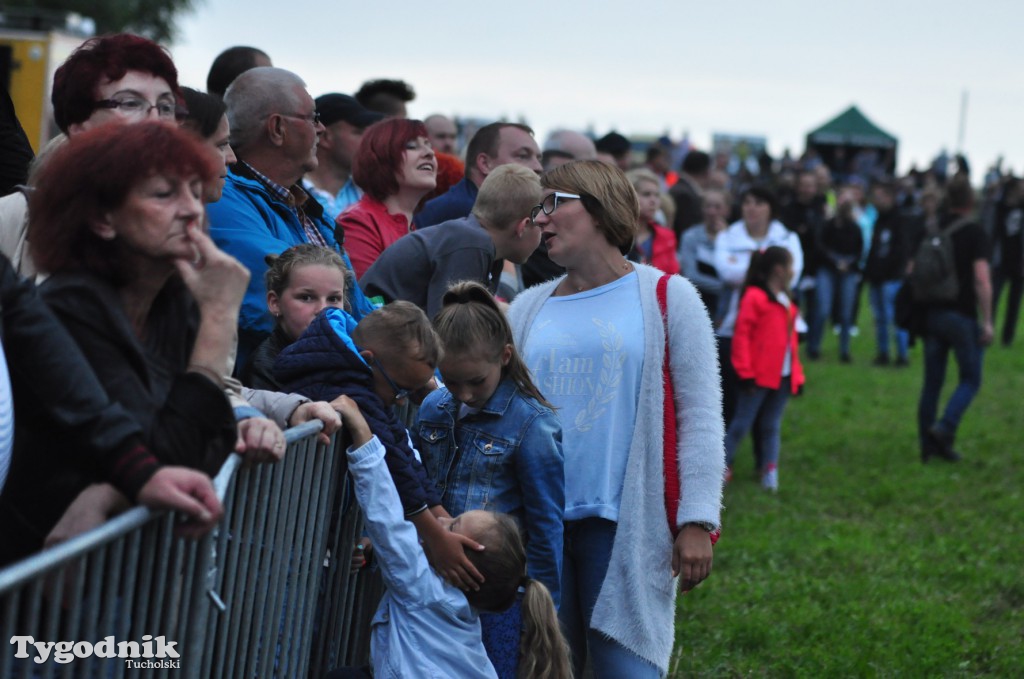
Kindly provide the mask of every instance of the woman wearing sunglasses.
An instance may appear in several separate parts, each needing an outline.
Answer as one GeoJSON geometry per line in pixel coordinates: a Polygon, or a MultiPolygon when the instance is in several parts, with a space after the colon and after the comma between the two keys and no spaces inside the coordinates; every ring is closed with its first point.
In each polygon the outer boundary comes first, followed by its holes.
{"type": "Polygon", "coordinates": [[[693,285],[677,275],[667,278],[667,320],[661,315],[656,288],[662,271],[626,260],[639,218],[637,193],[621,171],[599,161],[576,161],[558,167],[543,175],[544,199],[532,212],[553,261],[567,269],[565,276],[522,292],[509,310],[517,343],[544,396],[556,406],[562,420],[566,478],[565,539],[560,617],[572,649],[575,669],[580,676],[589,654],[595,677],[657,677],[666,675],[674,639],[675,589],[691,590],[710,574],[712,555],[710,531],[718,529],[724,454],[717,351],[709,317],[693,285]],[[666,498],[663,362],[667,347],[677,412],[676,443],[681,500],[671,519],[666,516],[666,498]]]}

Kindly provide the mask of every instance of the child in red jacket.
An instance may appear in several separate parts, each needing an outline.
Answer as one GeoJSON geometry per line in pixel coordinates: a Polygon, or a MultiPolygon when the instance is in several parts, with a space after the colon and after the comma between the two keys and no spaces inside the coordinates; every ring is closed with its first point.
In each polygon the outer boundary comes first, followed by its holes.
{"type": "Polygon", "coordinates": [[[778,490],[778,465],[782,416],[790,395],[798,393],[805,380],[797,349],[798,338],[795,327],[798,311],[788,295],[793,279],[793,259],[788,249],[774,246],[752,255],[733,335],[731,359],[741,385],[735,413],[726,435],[727,480],[731,475],[732,462],[739,443],[757,420],[763,449],[762,487],[773,492],[778,490]]]}

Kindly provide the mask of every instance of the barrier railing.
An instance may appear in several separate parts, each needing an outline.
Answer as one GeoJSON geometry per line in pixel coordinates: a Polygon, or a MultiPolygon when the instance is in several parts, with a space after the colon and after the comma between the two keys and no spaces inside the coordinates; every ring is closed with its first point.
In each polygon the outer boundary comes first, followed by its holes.
{"type": "Polygon", "coordinates": [[[378,577],[367,571],[349,575],[351,553],[363,521],[350,495],[341,438],[333,439],[330,447],[317,443],[318,421],[287,430],[288,451],[280,464],[247,466],[234,454],[225,462],[214,482],[226,512],[218,528],[198,542],[175,537],[176,515],[134,508],[97,528],[0,571],[0,677],[225,677],[318,677],[334,666],[362,664],[369,655],[369,622],[383,589],[378,577]]]}

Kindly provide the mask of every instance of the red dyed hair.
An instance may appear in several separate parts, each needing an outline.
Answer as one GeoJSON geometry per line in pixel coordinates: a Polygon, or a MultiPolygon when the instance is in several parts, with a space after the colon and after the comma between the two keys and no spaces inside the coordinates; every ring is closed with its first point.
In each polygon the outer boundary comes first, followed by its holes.
{"type": "Polygon", "coordinates": [[[456,156],[436,151],[437,172],[435,189],[422,198],[420,205],[424,204],[430,200],[445,193],[455,184],[463,179],[465,171],[464,163],[456,156]]]}
{"type": "Polygon", "coordinates": [[[399,188],[397,175],[400,171],[406,144],[420,137],[428,137],[426,126],[420,121],[407,119],[389,118],[373,124],[365,130],[355,157],[352,175],[355,182],[368,195],[380,201],[398,192],[399,188]]]}
{"type": "Polygon", "coordinates": [[[181,180],[197,176],[205,183],[213,180],[222,165],[212,150],[192,134],[157,120],[131,124],[112,122],[74,136],[54,152],[41,171],[29,204],[29,237],[31,254],[40,270],[53,273],[69,270],[86,270],[120,285],[129,282],[121,239],[103,240],[94,233],[92,226],[110,212],[121,207],[134,187],[157,173],[181,180]]]}
{"type": "Polygon", "coordinates": [[[90,39],[77,48],[55,72],[51,100],[57,125],[66,134],[71,124],[85,122],[95,110],[96,89],[103,80],[115,81],[121,79],[129,70],[144,72],[165,80],[173,92],[178,93],[178,77],[176,68],[167,51],[155,42],[132,34],[114,34],[90,39]]]}

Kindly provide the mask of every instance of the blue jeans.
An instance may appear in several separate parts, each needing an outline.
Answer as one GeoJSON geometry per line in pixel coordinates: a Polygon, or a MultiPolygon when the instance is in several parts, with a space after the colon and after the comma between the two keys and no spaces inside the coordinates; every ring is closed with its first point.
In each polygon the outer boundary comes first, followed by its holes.
{"type": "Polygon", "coordinates": [[[819,354],[825,326],[832,314],[833,300],[837,288],[839,293],[840,345],[840,355],[848,355],[850,348],[850,332],[853,322],[853,311],[857,296],[857,286],[860,276],[855,272],[840,272],[823,267],[817,272],[816,283],[817,306],[811,320],[808,339],[808,351],[813,355],[819,354]]]}
{"type": "Polygon", "coordinates": [[[928,429],[934,425],[943,433],[954,437],[964,413],[977,393],[981,385],[983,349],[980,343],[980,327],[975,319],[953,310],[933,310],[928,311],[924,341],[924,381],[918,407],[918,420],[919,436],[922,446],[928,429]],[[940,395],[945,379],[948,356],[951,349],[959,368],[959,382],[950,397],[940,419],[936,420],[940,395]]]}
{"type": "Polygon", "coordinates": [[[752,394],[740,390],[735,414],[728,428],[725,439],[726,457],[726,465],[732,465],[736,450],[742,440],[754,425],[756,418],[762,443],[763,465],[778,464],[781,441],[781,423],[783,414],[790,395],[790,376],[783,377],[779,389],[756,387],[752,394]]]}
{"type": "Polygon", "coordinates": [[[559,619],[572,652],[574,676],[582,677],[588,654],[594,679],[660,679],[660,672],[658,668],[603,634],[590,627],[593,610],[608,567],[617,526],[615,522],[598,518],[589,518],[565,523],[564,554],[559,619]]]}
{"type": "Polygon", "coordinates": [[[895,298],[902,284],[901,280],[891,280],[879,284],[875,283],[870,284],[869,297],[875,322],[877,351],[878,357],[889,357],[889,328],[892,327],[895,332],[897,355],[899,359],[906,360],[908,355],[909,337],[908,333],[895,325],[895,298]]]}

